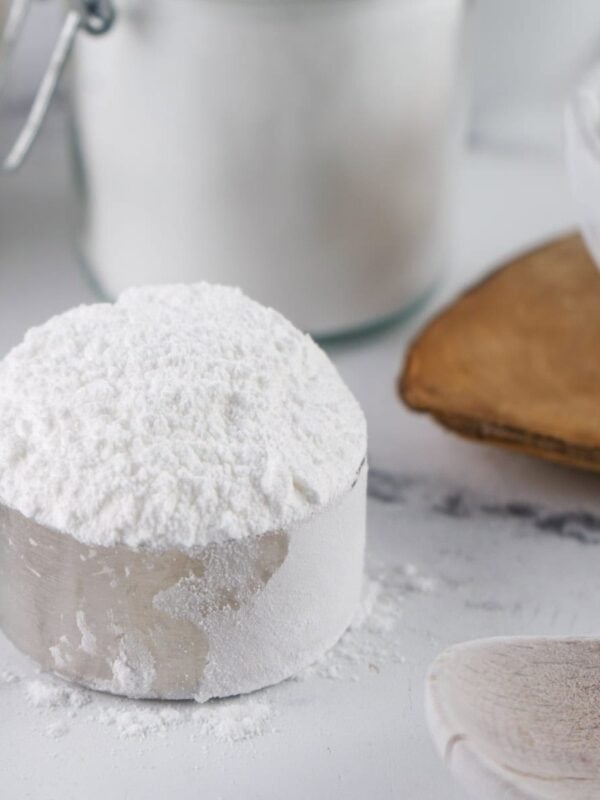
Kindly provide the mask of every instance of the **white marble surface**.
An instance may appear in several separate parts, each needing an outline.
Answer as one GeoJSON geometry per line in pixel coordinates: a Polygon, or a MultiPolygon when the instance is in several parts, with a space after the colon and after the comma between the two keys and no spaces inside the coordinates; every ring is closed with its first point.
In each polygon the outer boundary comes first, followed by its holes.
{"type": "MultiPolygon", "coordinates": [[[[119,740],[113,731],[84,719],[74,720],[67,735],[53,740],[44,734],[45,720],[25,703],[19,685],[0,685],[0,795],[4,800],[143,799],[163,798],[227,800],[365,800],[458,800],[465,795],[453,784],[430,746],[422,709],[423,676],[428,662],[446,644],[473,637],[515,633],[594,634],[600,627],[597,612],[600,595],[600,504],[597,498],[598,478],[463,442],[400,407],[393,390],[405,343],[433,307],[505,255],[572,225],[572,213],[560,163],[530,156],[470,152],[465,162],[457,207],[456,252],[436,299],[404,328],[331,348],[332,356],[365,408],[370,428],[371,494],[369,505],[369,553],[388,563],[414,563],[422,573],[435,577],[435,592],[407,594],[395,638],[405,661],[384,664],[378,672],[363,667],[359,682],[316,679],[283,684],[264,693],[277,712],[277,732],[231,746],[210,742],[205,750],[180,728],[159,739],[119,740]]],[[[0,354],[18,341],[27,327],[92,295],[79,272],[68,240],[69,203],[58,121],[55,117],[34,157],[21,175],[0,182],[0,354]]],[[[0,668],[31,669],[0,636],[0,668]]]]}

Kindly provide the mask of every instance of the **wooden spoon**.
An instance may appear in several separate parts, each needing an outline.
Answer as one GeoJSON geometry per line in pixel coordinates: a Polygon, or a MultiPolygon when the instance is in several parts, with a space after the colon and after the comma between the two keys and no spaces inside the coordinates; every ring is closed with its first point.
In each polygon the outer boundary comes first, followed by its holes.
{"type": "Polygon", "coordinates": [[[428,721],[434,741],[446,764],[462,784],[480,800],[600,800],[600,638],[577,638],[512,637],[478,640],[451,647],[439,656],[429,668],[426,685],[426,702],[428,721]]]}

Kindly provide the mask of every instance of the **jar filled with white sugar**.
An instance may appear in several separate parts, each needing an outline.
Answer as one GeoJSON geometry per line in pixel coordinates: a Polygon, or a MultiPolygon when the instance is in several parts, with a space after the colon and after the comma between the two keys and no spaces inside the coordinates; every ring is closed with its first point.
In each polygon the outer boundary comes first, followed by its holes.
{"type": "Polygon", "coordinates": [[[456,80],[463,0],[153,0],[116,0],[116,18],[106,35],[76,37],[71,88],[73,160],[80,200],[79,246],[82,260],[103,295],[112,298],[131,285],[205,280],[238,285],[259,301],[282,310],[299,327],[321,337],[373,327],[406,311],[431,288],[447,257],[448,180],[452,169],[453,138],[450,123],[456,80]]]}

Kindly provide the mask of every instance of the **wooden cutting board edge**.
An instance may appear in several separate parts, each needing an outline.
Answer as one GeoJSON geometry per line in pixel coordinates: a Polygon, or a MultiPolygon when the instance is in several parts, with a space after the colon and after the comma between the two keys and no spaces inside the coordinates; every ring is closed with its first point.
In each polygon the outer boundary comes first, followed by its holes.
{"type": "Polygon", "coordinates": [[[508,427],[454,415],[446,415],[431,413],[435,420],[445,428],[467,440],[501,447],[530,456],[588,471],[600,472],[600,449],[570,446],[559,440],[508,427]]]}

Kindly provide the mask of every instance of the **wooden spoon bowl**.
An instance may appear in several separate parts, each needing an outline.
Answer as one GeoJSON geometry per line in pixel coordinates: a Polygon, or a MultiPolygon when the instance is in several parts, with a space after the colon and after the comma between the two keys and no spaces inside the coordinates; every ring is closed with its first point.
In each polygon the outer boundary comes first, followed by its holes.
{"type": "Polygon", "coordinates": [[[426,702],[428,721],[435,744],[446,764],[460,782],[480,800],[596,800],[600,797],[600,638],[580,638],[510,637],[480,640],[457,645],[446,650],[431,664],[426,683],[426,702]]]}

